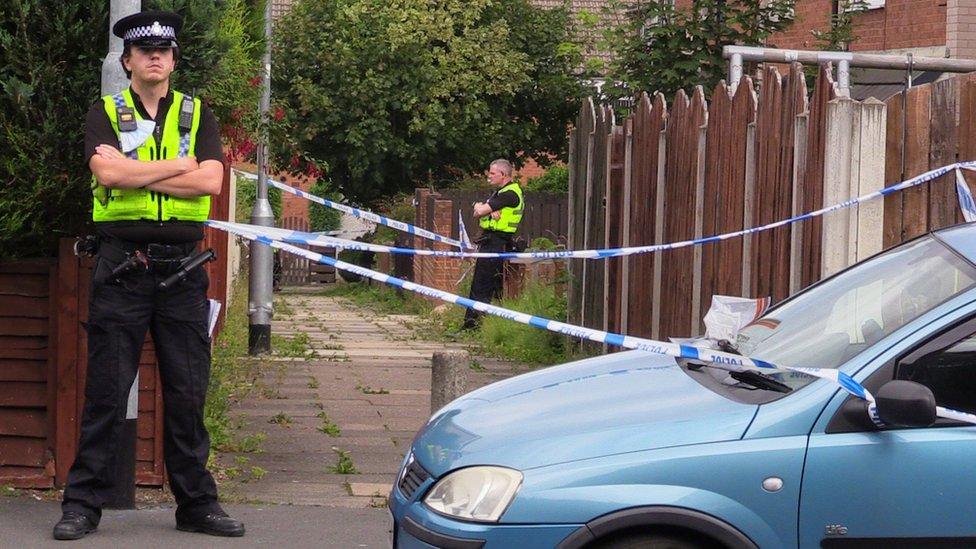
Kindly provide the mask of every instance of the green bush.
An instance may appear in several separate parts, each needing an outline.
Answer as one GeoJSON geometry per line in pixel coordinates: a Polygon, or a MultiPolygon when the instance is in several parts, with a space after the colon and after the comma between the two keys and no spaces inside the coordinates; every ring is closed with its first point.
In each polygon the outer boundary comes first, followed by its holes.
{"type": "MultiPolygon", "coordinates": [[[[236,219],[240,222],[249,222],[256,197],[256,180],[239,177],[237,179],[236,219]]],[[[268,186],[268,198],[274,217],[277,222],[281,222],[282,202],[282,191],[277,188],[268,186]]]]}
{"type": "MultiPolygon", "coordinates": [[[[383,215],[392,219],[412,224],[415,224],[416,208],[413,203],[413,194],[400,193],[387,198],[380,203],[377,211],[383,215]]],[[[385,244],[391,244],[395,242],[397,236],[400,232],[383,225],[377,225],[373,238],[373,242],[385,244]]]]}
{"type": "MultiPolygon", "coordinates": [[[[342,213],[334,209],[315,203],[309,203],[309,212],[310,230],[315,232],[322,231],[330,231],[338,229],[341,223],[342,213]]],[[[328,182],[322,179],[318,179],[310,188],[311,194],[337,202],[343,202],[343,196],[332,189],[328,182]]]]}
{"type": "Polygon", "coordinates": [[[59,237],[76,234],[90,214],[89,174],[83,160],[83,129],[86,112],[99,93],[101,58],[107,50],[108,3],[102,0],[62,1],[7,0],[0,12],[0,259],[55,254],[59,237]]]}
{"type": "Polygon", "coordinates": [[[568,179],[569,175],[568,166],[554,166],[550,168],[541,176],[529,180],[525,187],[525,191],[538,192],[568,193],[568,179]]]}
{"type": "MultiPolygon", "coordinates": [[[[102,59],[108,51],[108,3],[104,0],[6,0],[0,10],[0,259],[55,255],[59,238],[79,234],[90,222],[90,174],[83,158],[84,115],[99,96],[102,59]]],[[[181,40],[183,57],[174,76],[174,87],[189,92],[197,91],[211,105],[219,119],[226,120],[233,108],[255,109],[257,96],[248,80],[256,73],[259,50],[254,39],[255,23],[248,0],[162,0],[145,3],[144,8],[174,9],[188,18],[181,40]]]]}

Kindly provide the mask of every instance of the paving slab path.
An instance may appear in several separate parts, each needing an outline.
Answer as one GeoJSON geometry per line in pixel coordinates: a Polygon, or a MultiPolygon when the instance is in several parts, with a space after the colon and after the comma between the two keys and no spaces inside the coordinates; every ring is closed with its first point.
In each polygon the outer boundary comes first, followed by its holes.
{"type": "MultiPolygon", "coordinates": [[[[261,380],[262,390],[254,391],[230,413],[242,417],[242,435],[266,435],[259,453],[224,454],[220,462],[236,476],[221,485],[222,495],[231,501],[329,506],[353,508],[384,507],[397,470],[417,430],[427,421],[430,411],[430,364],[433,351],[465,348],[462,344],[419,340],[412,315],[384,315],[359,308],[345,298],[321,295],[321,288],[287,288],[275,298],[284,305],[273,321],[272,334],[290,339],[304,332],[315,357],[307,359],[276,358],[261,380]]],[[[490,358],[474,357],[476,361],[468,374],[468,390],[529,370],[527,366],[490,358]]]]}

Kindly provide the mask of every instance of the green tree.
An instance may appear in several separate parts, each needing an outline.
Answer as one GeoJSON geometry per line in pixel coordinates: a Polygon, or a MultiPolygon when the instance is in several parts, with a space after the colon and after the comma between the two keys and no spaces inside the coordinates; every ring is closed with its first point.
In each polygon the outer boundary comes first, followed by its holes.
{"type": "Polygon", "coordinates": [[[686,89],[699,84],[709,91],[726,75],[727,62],[721,57],[724,45],[764,45],[769,36],[790,26],[793,21],[794,0],[694,0],[689,8],[678,8],[672,3],[653,0],[639,0],[635,2],[615,2],[611,9],[626,10],[625,24],[609,29],[607,38],[615,56],[610,68],[610,80],[622,83],[610,95],[626,95],[635,90],[658,91],[670,96],[680,89],[686,89]]]}
{"type": "Polygon", "coordinates": [[[423,0],[300,0],[280,23],[274,41],[273,93],[284,114],[286,131],[272,140],[280,167],[298,170],[309,164],[323,168],[332,185],[348,197],[366,201],[412,188],[416,183],[454,178],[458,172],[481,171],[490,160],[500,156],[514,157],[519,152],[548,162],[550,154],[565,159],[567,125],[578,108],[580,86],[572,72],[576,62],[573,48],[560,47],[569,40],[569,17],[565,9],[543,10],[533,7],[525,0],[448,0],[434,3],[423,0]]]}
{"type": "MultiPolygon", "coordinates": [[[[0,12],[0,259],[55,255],[59,238],[78,234],[90,220],[90,174],[83,158],[84,121],[87,110],[99,96],[102,59],[108,51],[108,2],[104,0],[6,0],[0,12]]],[[[196,91],[207,99],[219,118],[226,120],[235,109],[256,109],[256,95],[249,81],[258,69],[252,0],[163,0],[145,3],[144,8],[174,9],[188,19],[181,41],[185,46],[174,84],[179,90],[196,91]]]]}
{"type": "Polygon", "coordinates": [[[858,39],[855,29],[854,21],[856,16],[868,10],[869,6],[866,0],[840,0],[835,5],[835,12],[831,15],[829,28],[825,30],[812,30],[811,33],[817,41],[817,49],[832,51],[847,51],[852,43],[858,39]]]}

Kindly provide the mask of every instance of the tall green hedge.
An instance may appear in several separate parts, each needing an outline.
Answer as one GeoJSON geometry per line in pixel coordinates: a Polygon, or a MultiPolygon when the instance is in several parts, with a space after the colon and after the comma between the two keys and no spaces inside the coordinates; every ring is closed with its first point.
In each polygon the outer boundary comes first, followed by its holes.
{"type": "Polygon", "coordinates": [[[52,255],[59,237],[74,234],[86,218],[90,207],[87,172],[83,164],[83,130],[85,114],[99,92],[101,59],[107,49],[108,2],[101,0],[5,0],[5,7],[0,12],[0,189],[0,259],[23,256],[52,255]]]}
{"type": "MultiPolygon", "coordinates": [[[[90,221],[89,172],[83,160],[84,115],[99,95],[102,60],[108,50],[108,0],[4,0],[0,15],[0,260],[22,257],[55,255],[58,238],[79,234],[90,221]]],[[[260,18],[253,15],[263,9],[255,0],[162,0],[145,2],[143,8],[175,9],[188,19],[182,38],[183,59],[178,66],[173,86],[189,92],[195,90],[209,102],[220,120],[226,123],[233,112],[257,108],[257,89],[249,81],[258,74],[260,50],[260,18]]],[[[254,117],[239,116],[238,126],[254,117]]]]}

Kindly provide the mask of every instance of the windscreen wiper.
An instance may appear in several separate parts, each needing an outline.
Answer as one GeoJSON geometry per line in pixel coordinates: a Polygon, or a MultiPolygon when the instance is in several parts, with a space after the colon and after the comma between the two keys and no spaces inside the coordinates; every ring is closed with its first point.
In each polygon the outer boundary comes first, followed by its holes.
{"type": "Polygon", "coordinates": [[[743,384],[752,386],[756,388],[765,389],[783,393],[788,393],[793,390],[791,387],[767,375],[757,371],[751,370],[741,370],[737,371],[729,371],[729,376],[743,384]]]}

